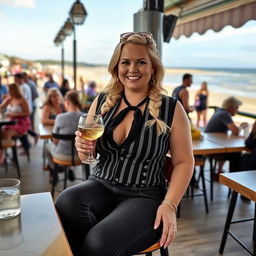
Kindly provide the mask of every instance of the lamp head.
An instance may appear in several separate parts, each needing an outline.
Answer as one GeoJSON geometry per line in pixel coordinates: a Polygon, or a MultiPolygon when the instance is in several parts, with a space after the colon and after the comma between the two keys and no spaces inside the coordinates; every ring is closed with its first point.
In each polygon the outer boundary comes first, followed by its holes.
{"type": "Polygon", "coordinates": [[[74,25],[72,23],[70,18],[68,18],[65,23],[63,27],[63,31],[66,37],[67,36],[68,36],[72,34],[74,30],[74,25]]]}
{"type": "Polygon", "coordinates": [[[76,0],[76,1],[72,6],[69,13],[71,20],[74,25],[82,25],[84,22],[87,16],[87,13],[85,8],[83,4],[78,0],[76,0]]]}

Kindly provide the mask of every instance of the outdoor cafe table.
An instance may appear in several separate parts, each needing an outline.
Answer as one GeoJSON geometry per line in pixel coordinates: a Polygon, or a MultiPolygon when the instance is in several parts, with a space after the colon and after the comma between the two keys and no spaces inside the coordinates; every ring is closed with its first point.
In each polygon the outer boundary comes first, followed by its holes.
{"type": "Polygon", "coordinates": [[[246,219],[233,221],[232,220],[233,215],[236,204],[237,198],[238,193],[242,195],[255,202],[256,202],[256,171],[246,171],[231,173],[220,174],[220,183],[227,186],[233,190],[231,199],[225,225],[223,234],[219,251],[220,255],[223,253],[228,234],[234,238],[250,255],[256,256],[256,205],[255,203],[254,218],[250,219],[246,219]],[[253,252],[241,241],[229,230],[231,224],[243,222],[252,220],[254,221],[254,225],[252,238],[254,242],[253,252]]]}
{"type": "Polygon", "coordinates": [[[55,209],[53,201],[50,192],[40,193],[24,195],[21,196],[21,214],[13,218],[0,220],[0,255],[9,256],[19,255],[20,256],[32,256],[36,255],[53,256],[51,255],[60,256],[71,256],[73,255],[55,209]]]}
{"type": "Polygon", "coordinates": [[[231,134],[221,133],[204,133],[203,135],[205,140],[214,142],[215,143],[224,146],[226,150],[225,149],[225,153],[229,153],[240,152],[244,150],[246,150],[245,144],[245,140],[244,136],[236,136],[231,134]]]}
{"type": "Polygon", "coordinates": [[[44,125],[40,123],[38,129],[39,127],[39,133],[40,139],[45,139],[43,140],[51,139],[52,137],[53,125],[44,125]]]}

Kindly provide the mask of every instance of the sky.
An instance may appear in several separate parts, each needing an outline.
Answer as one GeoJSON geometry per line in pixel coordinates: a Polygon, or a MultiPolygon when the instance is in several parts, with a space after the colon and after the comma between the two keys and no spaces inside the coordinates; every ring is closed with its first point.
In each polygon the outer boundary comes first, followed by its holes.
{"type": "MultiPolygon", "coordinates": [[[[0,42],[0,53],[33,60],[40,59],[46,59],[61,60],[61,47],[56,47],[53,42],[56,35],[68,17],[70,8],[75,0],[0,0],[0,29],[1,33],[0,42]]],[[[162,57],[165,67],[213,67],[236,68],[256,68],[256,21],[250,21],[238,29],[227,26],[220,32],[207,31],[204,35],[199,35],[195,33],[189,38],[183,36],[176,40],[173,37],[169,43],[163,43],[162,57]]],[[[143,0],[81,0],[88,13],[85,23],[81,26],[76,26],[77,52],[77,61],[98,64],[108,64],[114,49],[119,40],[119,35],[124,32],[133,31],[133,14],[137,12],[143,5],[143,0]]],[[[65,39],[64,43],[65,55],[65,60],[73,60],[73,34],[65,39]]]]}

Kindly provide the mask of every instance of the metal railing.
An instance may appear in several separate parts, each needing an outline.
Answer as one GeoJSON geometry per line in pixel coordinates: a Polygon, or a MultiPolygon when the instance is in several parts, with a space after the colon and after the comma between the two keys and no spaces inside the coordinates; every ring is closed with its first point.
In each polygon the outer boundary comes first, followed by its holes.
{"type": "MultiPolygon", "coordinates": [[[[254,114],[247,112],[242,111],[238,111],[237,114],[238,115],[244,116],[250,118],[256,119],[256,114],[254,114]]],[[[217,108],[220,108],[216,106],[209,106],[210,109],[214,109],[215,112],[217,108]]]]}

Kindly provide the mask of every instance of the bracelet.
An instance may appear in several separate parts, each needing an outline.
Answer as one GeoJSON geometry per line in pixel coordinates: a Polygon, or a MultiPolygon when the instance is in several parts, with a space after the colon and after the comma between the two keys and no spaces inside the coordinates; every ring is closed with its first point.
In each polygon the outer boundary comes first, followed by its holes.
{"type": "Polygon", "coordinates": [[[171,208],[172,212],[173,210],[176,214],[177,210],[177,205],[176,207],[175,203],[172,202],[172,201],[168,199],[164,199],[162,202],[162,204],[166,204],[171,208]]]}

